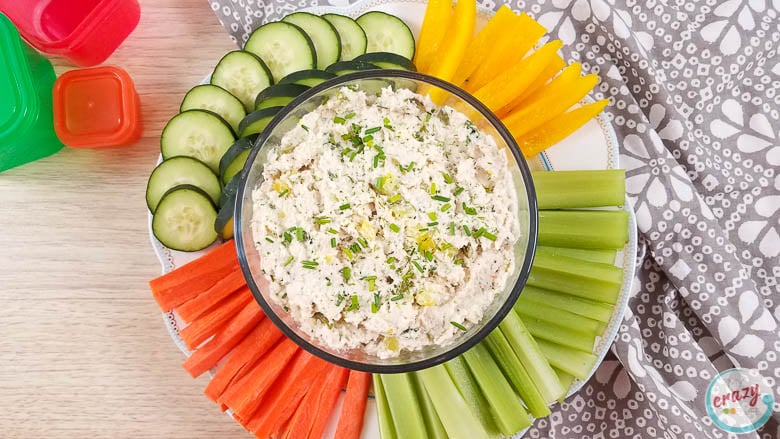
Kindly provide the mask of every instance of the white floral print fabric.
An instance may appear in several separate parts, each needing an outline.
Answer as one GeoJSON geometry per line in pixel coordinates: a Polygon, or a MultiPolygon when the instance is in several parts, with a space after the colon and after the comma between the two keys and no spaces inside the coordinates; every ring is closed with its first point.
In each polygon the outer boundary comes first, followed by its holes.
{"type": "MultiPolygon", "coordinates": [[[[513,0],[507,3],[515,10],[524,11],[547,27],[550,37],[562,39],[565,60],[582,62],[583,70],[601,76],[593,97],[610,99],[607,111],[620,140],[621,164],[627,171],[627,192],[636,214],[641,240],[641,256],[628,311],[609,355],[583,389],[555,409],[550,417],[537,420],[526,436],[534,438],[705,438],[737,437],[718,428],[708,416],[703,398],[708,385],[719,372],[733,367],[756,368],[776,391],[773,415],[762,429],[739,438],[780,439],[780,185],[780,0],[513,0]]],[[[344,7],[355,0],[315,1],[210,0],[211,6],[236,43],[245,41],[252,29],[301,8],[321,4],[344,7]]],[[[503,1],[481,0],[482,7],[497,9],[503,1]]]]}

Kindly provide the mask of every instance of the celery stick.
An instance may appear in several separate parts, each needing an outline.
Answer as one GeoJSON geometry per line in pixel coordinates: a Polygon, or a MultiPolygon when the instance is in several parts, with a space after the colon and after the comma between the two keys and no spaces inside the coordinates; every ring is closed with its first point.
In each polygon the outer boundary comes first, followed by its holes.
{"type": "Polygon", "coordinates": [[[539,209],[558,209],[609,206],[622,206],[625,198],[625,171],[620,169],[612,170],[564,171],[538,171],[532,173],[539,209]]]}
{"type": "Polygon", "coordinates": [[[395,439],[398,437],[394,429],[392,416],[389,409],[387,400],[379,374],[373,374],[372,378],[375,398],[378,416],[378,421],[381,439],[395,439]]]}
{"type": "Polygon", "coordinates": [[[536,342],[525,327],[516,312],[511,311],[498,327],[507,340],[520,361],[527,371],[547,405],[557,400],[560,396],[565,394],[566,390],[561,385],[551,366],[538,347],[536,342]]]}
{"type": "Polygon", "coordinates": [[[623,271],[619,268],[612,265],[595,263],[562,256],[551,256],[543,253],[536,255],[532,267],[527,283],[532,286],[558,291],[598,301],[612,304],[616,303],[622,283],[623,271]]]}
{"type": "Polygon", "coordinates": [[[594,301],[564,293],[535,287],[526,284],[517,302],[524,305],[531,302],[540,303],[599,321],[605,323],[609,322],[613,313],[613,307],[608,304],[594,301]]]}
{"type": "Polygon", "coordinates": [[[380,378],[390,411],[395,432],[399,438],[425,437],[426,431],[425,425],[412,383],[408,374],[402,373],[396,374],[382,374],[380,378]]]}
{"type": "Polygon", "coordinates": [[[549,408],[531,379],[525,368],[512,350],[511,347],[503,334],[500,330],[494,330],[483,341],[487,346],[496,362],[512,386],[524,402],[533,416],[537,418],[548,416],[550,412],[549,408]]]}
{"type": "Polygon", "coordinates": [[[490,437],[499,438],[501,434],[495,420],[494,416],[486,399],[475,378],[469,369],[466,364],[465,358],[462,355],[451,360],[444,364],[447,371],[471,410],[481,422],[490,437]]]}
{"type": "Polygon", "coordinates": [[[451,439],[489,439],[489,435],[475,415],[470,409],[463,397],[443,365],[438,365],[433,367],[416,372],[420,378],[447,433],[451,439]]]}
{"type": "Polygon", "coordinates": [[[595,355],[572,349],[540,339],[537,343],[543,354],[553,366],[580,379],[586,379],[588,375],[596,363],[597,359],[595,355]]]}
{"type": "Polygon", "coordinates": [[[566,311],[555,308],[544,303],[531,302],[523,303],[517,302],[514,306],[515,311],[517,311],[521,318],[525,319],[537,318],[558,327],[589,334],[598,335],[602,334],[605,327],[604,323],[566,311]]]}
{"type": "Polygon", "coordinates": [[[420,378],[417,374],[410,373],[409,376],[412,381],[415,391],[415,393],[419,402],[426,428],[428,438],[433,439],[447,439],[447,434],[428,394],[424,387],[420,378]]]}
{"type": "Polygon", "coordinates": [[[588,334],[560,327],[534,317],[521,316],[521,319],[526,326],[528,330],[537,341],[540,339],[546,340],[588,353],[592,353],[595,339],[595,334],[588,334]]]}
{"type": "MultiPolygon", "coordinates": [[[[558,376],[560,382],[565,388],[570,389],[573,383],[574,383],[575,377],[572,375],[559,369],[553,368],[558,376]]],[[[559,398],[558,402],[563,402],[565,399],[565,395],[559,398]]]]}
{"type": "Polygon", "coordinates": [[[531,421],[519,398],[514,392],[512,388],[491,356],[486,346],[480,343],[463,354],[469,369],[472,373],[488,402],[501,433],[508,436],[516,433],[530,425],[531,421]]]}
{"type": "Polygon", "coordinates": [[[544,246],[568,247],[590,249],[622,249],[628,240],[628,213],[623,210],[588,210],[550,211],[540,210],[538,226],[538,244],[544,246]]]}
{"type": "Polygon", "coordinates": [[[559,247],[540,246],[536,250],[537,254],[544,253],[556,256],[564,256],[594,262],[607,264],[611,265],[615,263],[616,255],[616,251],[612,249],[608,249],[604,250],[600,249],[586,249],[559,247]]]}

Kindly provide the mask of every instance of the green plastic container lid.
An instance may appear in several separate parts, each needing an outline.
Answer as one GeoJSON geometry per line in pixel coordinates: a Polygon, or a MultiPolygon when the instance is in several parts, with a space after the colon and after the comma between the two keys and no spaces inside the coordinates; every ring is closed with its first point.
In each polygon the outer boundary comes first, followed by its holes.
{"type": "Polygon", "coordinates": [[[0,96],[4,97],[0,101],[0,144],[11,138],[18,132],[25,128],[29,122],[37,117],[39,103],[32,79],[32,75],[26,51],[31,50],[25,46],[12,22],[4,15],[0,13],[0,68],[0,96]]]}

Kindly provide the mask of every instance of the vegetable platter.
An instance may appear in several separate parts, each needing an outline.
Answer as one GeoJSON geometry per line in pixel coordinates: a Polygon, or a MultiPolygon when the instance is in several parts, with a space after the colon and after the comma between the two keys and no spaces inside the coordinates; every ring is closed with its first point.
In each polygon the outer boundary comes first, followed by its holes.
{"type": "Polygon", "coordinates": [[[536,417],[549,413],[547,406],[578,391],[607,353],[625,311],[634,274],[637,244],[635,220],[625,200],[621,173],[584,174],[572,173],[558,179],[543,171],[619,170],[616,135],[601,110],[605,106],[586,95],[595,83],[595,76],[580,76],[579,65],[566,65],[556,54],[559,42],[539,43],[543,38],[528,16],[482,10],[463,0],[450,11],[450,2],[406,0],[365,0],[346,8],[316,7],[285,17],[284,23],[268,27],[263,38],[250,38],[246,52],[234,51],[222,58],[206,84],[193,88],[183,100],[180,115],[173,118],[162,134],[162,161],[150,179],[147,196],[151,242],[165,274],[150,283],[173,341],[188,357],[185,367],[194,377],[206,372],[213,376],[205,394],[259,437],[340,437],[387,438],[416,436],[453,437],[455,427],[471,437],[520,437],[530,422],[526,408],[536,417]],[[413,69],[462,85],[500,116],[521,145],[535,174],[542,211],[536,277],[520,298],[513,321],[455,361],[414,374],[370,375],[342,370],[305,355],[263,318],[234,263],[231,182],[240,171],[255,137],[279,109],[305,89],[340,73],[375,67],[413,69]],[[479,44],[479,29],[500,38],[503,30],[495,23],[529,19],[525,37],[535,48],[531,56],[493,66],[504,89],[528,90],[509,97],[496,93],[482,67],[462,70],[469,62],[466,44],[479,44]],[[604,270],[613,290],[585,319],[571,307],[591,302],[548,291],[543,274],[549,265],[564,264],[571,270],[604,270]],[[591,242],[553,233],[561,223],[559,209],[612,205],[610,219],[583,220],[593,227],[591,242]],[[472,13],[471,27],[449,31],[452,38],[469,33],[459,56],[447,56],[448,50],[430,42],[433,34],[448,32],[430,23],[447,22],[455,29],[472,13]],[[498,370],[521,360],[524,367],[539,361],[549,374],[540,376],[532,364],[528,371],[536,389],[531,397],[518,390],[525,406],[510,391],[525,379],[512,371],[498,370]],[[582,326],[573,332],[540,318],[544,310],[571,317],[576,324],[592,327],[584,342],[591,353],[562,346],[582,338],[582,326]],[[602,193],[594,195],[594,204],[578,206],[584,196],[550,196],[560,187],[574,187],[585,181],[600,189],[594,178],[603,179],[602,193]],[[523,99],[546,107],[557,92],[556,102],[576,98],[550,120],[533,121],[533,111],[523,112],[523,99]],[[204,128],[219,149],[210,150],[167,140],[189,136],[193,126],[204,128]],[[297,42],[287,59],[272,49],[274,38],[297,42]],[[620,230],[609,250],[593,250],[612,234],[607,225],[616,217],[620,230]],[[196,222],[170,225],[182,211],[195,212],[196,222]],[[531,340],[536,357],[512,350],[523,340],[531,340]],[[463,400],[465,412],[454,413],[456,405],[441,405],[448,399],[463,400]],[[286,409],[287,417],[277,423],[262,411],[275,414],[286,409]],[[259,383],[266,382],[262,399],[251,395],[259,383]],[[185,288],[194,291],[190,297],[174,297],[185,288]],[[455,398],[446,398],[454,383],[458,386],[455,398]],[[533,95],[532,88],[543,89],[548,96],[533,95]],[[291,388],[280,385],[281,380],[299,383],[291,388]],[[486,382],[504,382],[505,388],[490,386],[486,382]],[[397,410],[410,404],[419,410],[397,410]],[[437,14],[446,14],[445,20],[434,20],[437,14]],[[255,72],[235,80],[238,73],[255,72]],[[587,248],[572,251],[561,247],[587,248]],[[367,400],[371,380],[374,388],[367,400]]]}

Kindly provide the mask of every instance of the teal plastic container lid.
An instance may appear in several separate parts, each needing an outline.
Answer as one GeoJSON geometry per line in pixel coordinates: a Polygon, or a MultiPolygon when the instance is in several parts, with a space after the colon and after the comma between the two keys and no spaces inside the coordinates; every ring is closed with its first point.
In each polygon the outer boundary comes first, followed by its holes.
{"type": "Polygon", "coordinates": [[[13,137],[17,133],[26,129],[29,123],[34,121],[37,117],[39,109],[39,101],[36,90],[32,81],[32,75],[26,51],[31,50],[22,43],[18,32],[12,22],[4,15],[0,13],[0,97],[0,144],[13,137]]]}

